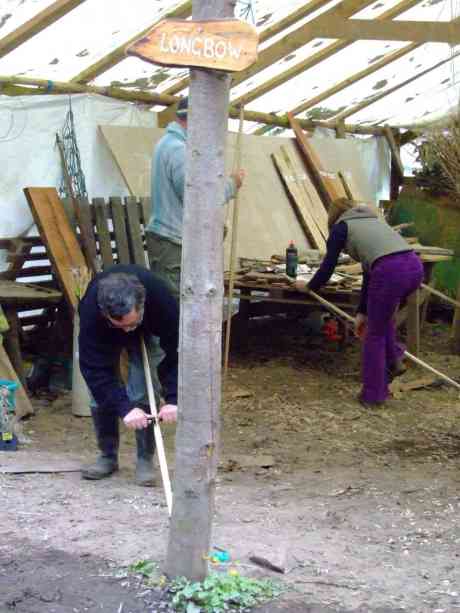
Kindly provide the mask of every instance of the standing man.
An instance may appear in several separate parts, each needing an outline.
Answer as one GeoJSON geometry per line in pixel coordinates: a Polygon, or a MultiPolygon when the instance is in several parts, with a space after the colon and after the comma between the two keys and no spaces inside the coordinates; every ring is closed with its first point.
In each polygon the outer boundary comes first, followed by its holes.
{"type": "MultiPolygon", "coordinates": [[[[152,215],[146,229],[146,239],[151,270],[169,282],[172,286],[175,297],[179,300],[180,290],[181,253],[183,209],[185,178],[188,100],[187,96],[179,102],[176,114],[176,120],[169,124],[164,135],[156,146],[152,162],[151,181],[152,215]]],[[[240,170],[229,177],[225,186],[225,203],[234,197],[237,191],[241,186],[245,175],[244,171],[240,170]]]]}
{"type": "MultiPolygon", "coordinates": [[[[80,368],[93,398],[91,410],[100,454],[95,463],[81,470],[84,479],[101,479],[109,476],[118,469],[119,426],[118,419],[122,419],[126,427],[135,430],[137,447],[136,483],[146,486],[153,486],[153,457],[155,448],[152,424],[148,417],[148,400],[140,341],[144,337],[147,347],[152,336],[158,337],[164,357],[158,369],[158,377],[162,387],[162,395],[166,403],[159,412],[159,418],[166,422],[176,422],[177,411],[178,349],[179,312],[177,302],[164,282],[148,270],[138,265],[116,265],[96,275],[89,285],[79,307],[80,325],[79,346],[80,368]],[[127,348],[129,359],[128,381],[126,387],[119,379],[120,354],[123,348],[127,348]]],[[[160,390],[155,390],[158,399],[160,390]]]]}

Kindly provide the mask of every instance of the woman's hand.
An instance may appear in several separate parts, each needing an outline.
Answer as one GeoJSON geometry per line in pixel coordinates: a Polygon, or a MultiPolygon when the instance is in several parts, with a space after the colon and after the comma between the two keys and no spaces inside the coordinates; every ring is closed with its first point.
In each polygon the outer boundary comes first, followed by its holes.
{"type": "Polygon", "coordinates": [[[355,317],[354,328],[354,332],[356,336],[362,340],[363,340],[364,337],[366,333],[367,323],[367,316],[361,313],[357,313],[355,317]]]}

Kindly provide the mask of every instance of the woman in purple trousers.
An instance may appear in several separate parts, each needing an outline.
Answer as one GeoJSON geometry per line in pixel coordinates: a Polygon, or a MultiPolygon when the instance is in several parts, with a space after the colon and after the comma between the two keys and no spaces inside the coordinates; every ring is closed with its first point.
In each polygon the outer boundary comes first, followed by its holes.
{"type": "Polygon", "coordinates": [[[364,407],[370,408],[382,405],[389,395],[389,375],[401,374],[404,349],[397,343],[394,316],[399,304],[418,288],[423,279],[423,267],[419,258],[404,239],[379,217],[375,208],[346,198],[339,198],[333,202],[328,212],[328,220],[330,232],[327,244],[327,252],[321,266],[309,283],[299,280],[295,283],[297,289],[316,291],[328,281],[334,270],[342,249],[363,266],[363,282],[360,302],[355,320],[355,334],[363,339],[362,360],[362,389],[358,399],[364,407]]]}

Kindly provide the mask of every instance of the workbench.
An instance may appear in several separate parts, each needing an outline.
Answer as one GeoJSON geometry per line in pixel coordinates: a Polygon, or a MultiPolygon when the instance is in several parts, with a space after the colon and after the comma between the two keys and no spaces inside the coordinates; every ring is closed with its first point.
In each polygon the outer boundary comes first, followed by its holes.
{"type": "MultiPolygon", "coordinates": [[[[248,280],[246,273],[237,273],[234,278],[233,298],[240,300],[239,312],[235,322],[235,332],[241,345],[248,340],[249,318],[276,314],[282,312],[305,312],[312,307],[319,309],[324,308],[313,298],[306,293],[298,291],[287,283],[279,282],[270,283],[270,273],[265,273],[266,281],[262,273],[258,274],[259,279],[248,280]]],[[[416,356],[420,349],[420,329],[425,317],[428,304],[428,292],[423,289],[419,289],[408,298],[407,303],[398,313],[397,318],[398,327],[405,321],[407,329],[407,349],[416,356]]],[[[360,299],[360,286],[355,284],[345,285],[335,284],[325,286],[318,292],[323,298],[350,313],[355,313],[360,299]]],[[[418,254],[424,266],[425,274],[424,282],[428,285],[433,285],[432,276],[435,263],[452,259],[453,253],[446,249],[417,245],[413,248],[418,254]]],[[[224,275],[225,294],[228,298],[229,284],[229,272],[224,275]]]]}
{"type": "Polygon", "coordinates": [[[58,290],[46,288],[42,286],[0,279],[0,304],[2,307],[9,324],[9,331],[5,333],[5,346],[11,362],[22,385],[26,389],[26,378],[23,366],[20,343],[20,324],[18,314],[19,312],[56,306],[62,301],[62,293],[58,290]]]}

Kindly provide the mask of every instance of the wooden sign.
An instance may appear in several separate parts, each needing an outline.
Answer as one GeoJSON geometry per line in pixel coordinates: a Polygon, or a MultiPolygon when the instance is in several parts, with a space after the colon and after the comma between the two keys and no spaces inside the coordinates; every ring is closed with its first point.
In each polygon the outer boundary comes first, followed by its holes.
{"type": "Polygon", "coordinates": [[[245,69],[256,61],[257,57],[258,34],[255,28],[247,23],[236,19],[193,21],[170,19],[165,19],[155,26],[148,34],[131,45],[126,50],[127,55],[133,55],[152,63],[168,66],[183,66],[214,69],[229,72],[237,72],[245,69]]]}

